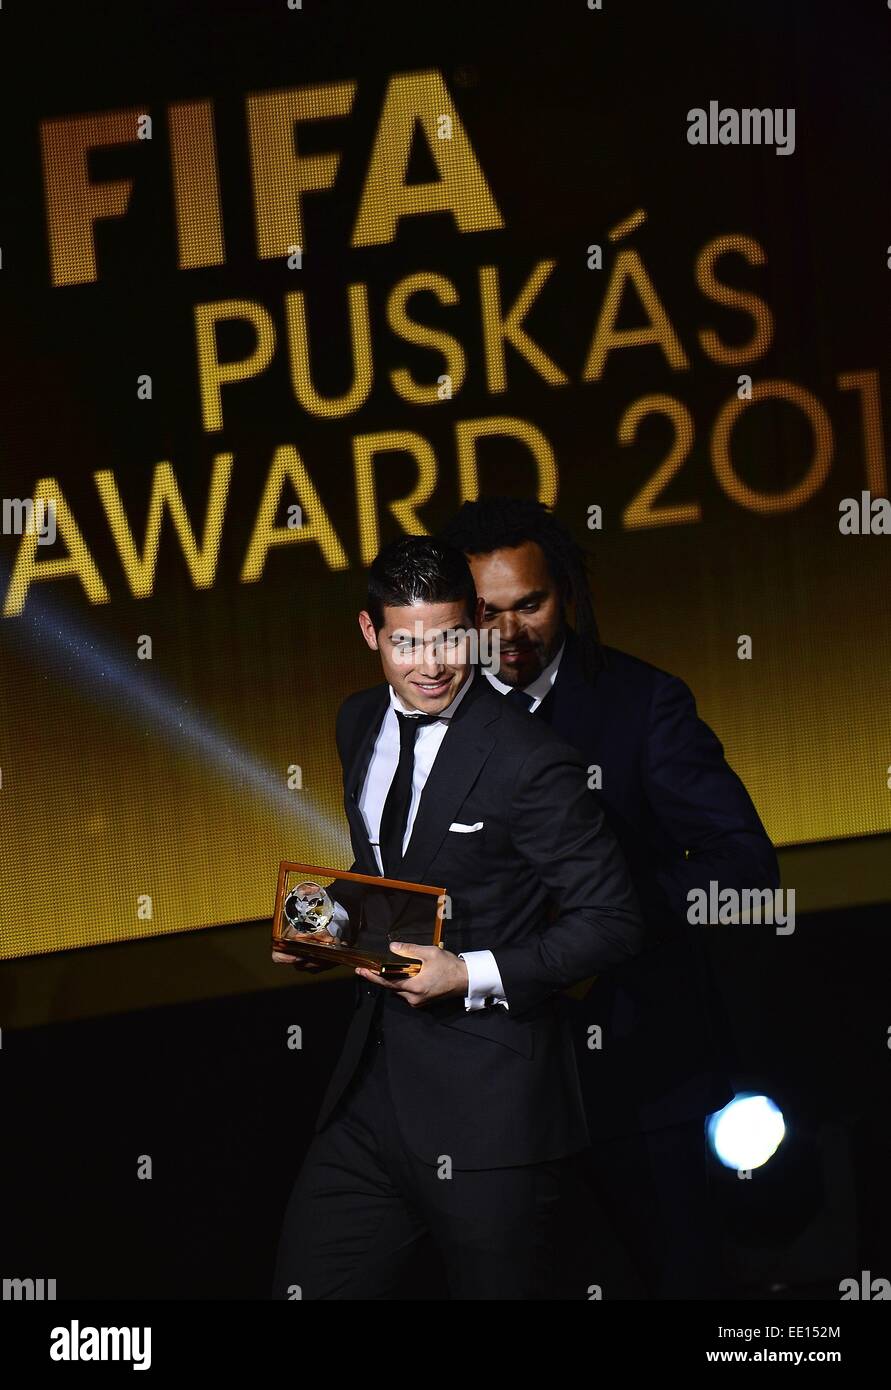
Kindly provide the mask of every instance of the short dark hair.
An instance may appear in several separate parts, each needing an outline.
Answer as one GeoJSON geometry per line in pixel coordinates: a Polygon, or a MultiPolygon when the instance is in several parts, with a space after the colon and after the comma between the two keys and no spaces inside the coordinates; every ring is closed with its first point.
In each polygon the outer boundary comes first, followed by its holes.
{"type": "Polygon", "coordinates": [[[435,603],[461,602],[465,604],[470,621],[474,622],[477,598],[473,577],[463,551],[440,539],[427,536],[408,535],[390,543],[380,550],[369,570],[366,607],[377,633],[384,625],[384,606],[404,607],[416,602],[435,603]]]}
{"type": "Polygon", "coordinates": [[[586,674],[592,675],[607,665],[590,596],[587,556],[568,530],[544,504],[536,500],[499,496],[465,502],[452,519],[438,533],[443,540],[469,554],[489,554],[496,550],[517,547],[526,542],[534,542],[541,548],[550,574],[561,594],[562,600],[573,604],[581,661],[586,674]]]}

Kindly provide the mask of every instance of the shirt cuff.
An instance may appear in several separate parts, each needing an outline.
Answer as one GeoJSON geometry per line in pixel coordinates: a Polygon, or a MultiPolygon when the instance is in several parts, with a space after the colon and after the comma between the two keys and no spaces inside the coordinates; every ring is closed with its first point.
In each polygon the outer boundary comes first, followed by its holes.
{"type": "Polygon", "coordinates": [[[465,963],[468,975],[468,986],[465,998],[465,1007],[467,1011],[475,1011],[497,1005],[507,1010],[508,1006],[501,977],[493,953],[487,949],[458,954],[465,963]]]}

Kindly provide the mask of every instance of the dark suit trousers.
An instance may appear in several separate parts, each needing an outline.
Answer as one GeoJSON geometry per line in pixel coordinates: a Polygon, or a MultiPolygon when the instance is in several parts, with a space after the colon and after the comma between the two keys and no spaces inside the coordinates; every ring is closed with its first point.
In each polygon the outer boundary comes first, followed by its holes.
{"type": "Polygon", "coordinates": [[[707,1300],[726,1297],[719,1244],[709,1198],[706,1161],[705,1122],[702,1118],[659,1129],[610,1139],[599,1139],[577,1159],[593,1200],[608,1203],[619,1235],[633,1258],[649,1299],[707,1300]]]}
{"type": "Polygon", "coordinates": [[[450,1298],[466,1300],[555,1298],[556,1235],[570,1160],[488,1170],[456,1170],[448,1177],[410,1152],[403,1143],[394,1112],[387,1076],[386,1044],[373,1027],[358,1071],[327,1126],[314,1137],[289,1202],[281,1231],[272,1298],[371,1300],[399,1297],[407,1270],[422,1246],[431,1241],[441,1257],[450,1298]]]}

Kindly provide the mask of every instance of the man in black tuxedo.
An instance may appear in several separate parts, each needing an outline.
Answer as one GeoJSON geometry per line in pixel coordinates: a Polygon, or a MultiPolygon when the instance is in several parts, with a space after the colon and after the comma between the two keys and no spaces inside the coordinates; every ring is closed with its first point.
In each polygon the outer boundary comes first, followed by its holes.
{"type": "Polygon", "coordinates": [[[536,1298],[548,1295],[553,1220],[573,1156],[588,1143],[571,1039],[554,999],[558,992],[587,976],[624,965],[639,948],[643,927],[621,853],[588,789],[581,759],[545,726],[508,707],[471,663],[466,633],[480,613],[464,555],[429,538],[408,537],[384,548],[370,569],[367,609],[358,618],[365,641],[379,655],[386,682],[347,698],[338,715],[336,733],[357,872],[445,886],[450,898],[442,948],[392,945],[394,951],[423,959],[415,976],[391,981],[361,969],[356,1009],[318,1118],[316,1133],[284,1218],[273,1296],[342,1299],[391,1297],[416,1246],[429,1236],[440,1249],[452,1298],[536,1298]]]}
{"type": "Polygon", "coordinates": [[[486,673],[492,687],[578,749],[592,777],[592,789],[624,853],[644,915],[647,937],[643,953],[595,982],[586,994],[567,998],[592,1143],[583,1163],[592,1192],[609,1200],[619,1232],[634,1255],[650,1298],[709,1298],[721,1293],[719,1261],[707,1202],[705,1117],[730,1101],[733,1050],[697,926],[687,923],[688,892],[716,880],[722,888],[777,888],[780,880],[775,852],[741,781],[724,760],[722,744],[697,714],[693,695],[682,681],[626,653],[601,645],[590,600],[583,553],[570,534],[540,502],[493,497],[465,504],[441,535],[466,552],[483,606],[482,626],[500,633],[500,670],[486,673]],[[571,606],[576,630],[566,621],[571,606]]]}

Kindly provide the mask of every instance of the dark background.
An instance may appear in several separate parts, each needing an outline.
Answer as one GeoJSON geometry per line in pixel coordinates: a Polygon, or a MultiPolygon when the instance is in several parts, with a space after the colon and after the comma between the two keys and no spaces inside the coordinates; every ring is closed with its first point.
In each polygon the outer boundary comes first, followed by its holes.
{"type": "MultiPolygon", "coordinates": [[[[57,1278],[59,1298],[267,1298],[280,1222],[352,1007],[352,983],[346,980],[29,1030],[4,1040],[7,1194],[2,1244],[3,1271],[57,1278]],[[287,1029],[296,1022],[303,1028],[303,1050],[286,1051],[287,1029]],[[137,1181],[137,1160],[144,1153],[152,1157],[152,1181],[137,1181]]],[[[739,1297],[838,1299],[838,1282],[866,1271],[883,1278],[891,1265],[891,1217],[886,1192],[891,1143],[888,1115],[887,907],[809,916],[799,924],[800,944],[794,957],[781,938],[721,934],[711,951],[741,1056],[736,1088],[769,1094],[783,1109],[788,1133],[776,1156],[748,1182],[713,1162],[714,1193],[730,1282],[739,1297]]],[[[437,1262],[426,1253],[406,1287],[406,1298],[442,1296],[437,1262]]],[[[139,959],[147,944],[126,947],[139,959]]]]}

